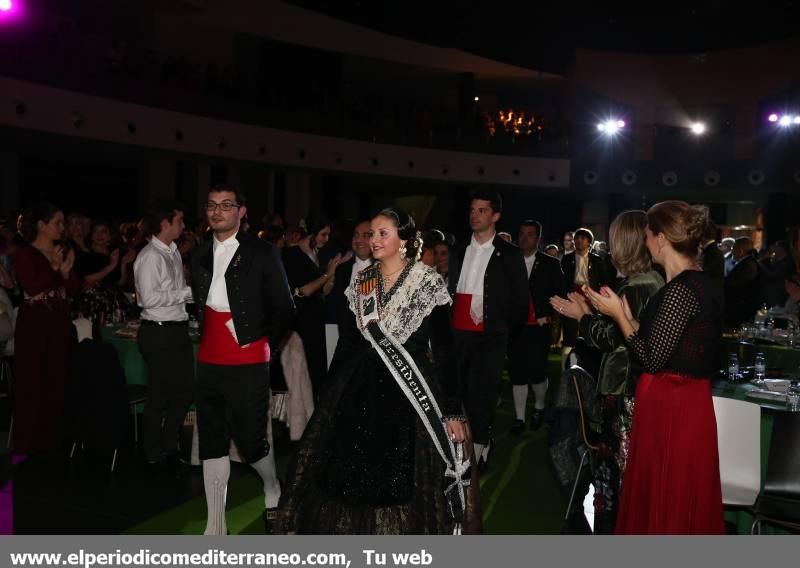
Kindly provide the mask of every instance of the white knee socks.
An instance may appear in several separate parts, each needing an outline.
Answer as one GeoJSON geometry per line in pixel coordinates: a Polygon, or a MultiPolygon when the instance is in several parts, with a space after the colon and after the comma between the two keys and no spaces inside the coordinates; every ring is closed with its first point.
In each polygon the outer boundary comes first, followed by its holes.
{"type": "Polygon", "coordinates": [[[265,508],[272,508],[277,507],[281,493],[280,484],[277,478],[274,454],[274,448],[271,448],[269,454],[256,462],[249,464],[254,468],[261,478],[264,484],[265,502],[265,508]]]}
{"type": "Polygon", "coordinates": [[[208,513],[207,524],[204,535],[225,535],[227,531],[225,513],[226,505],[227,487],[230,476],[230,460],[226,455],[225,457],[206,460],[202,461],[204,483],[208,513]]]}
{"type": "Polygon", "coordinates": [[[545,398],[549,383],[550,382],[546,379],[542,382],[537,384],[533,384],[532,386],[535,396],[535,401],[534,408],[537,410],[541,410],[545,408],[545,398]]]}
{"type": "Polygon", "coordinates": [[[528,394],[528,385],[514,385],[512,390],[515,412],[515,417],[519,420],[525,421],[525,411],[528,394]]]}

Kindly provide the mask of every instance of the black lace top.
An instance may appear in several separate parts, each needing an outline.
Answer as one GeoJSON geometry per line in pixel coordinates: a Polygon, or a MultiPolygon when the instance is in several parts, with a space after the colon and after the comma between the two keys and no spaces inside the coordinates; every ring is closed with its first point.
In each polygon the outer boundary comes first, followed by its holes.
{"type": "Polygon", "coordinates": [[[628,339],[629,347],[634,356],[640,361],[647,372],[669,371],[693,377],[710,377],[715,373],[718,362],[717,352],[720,335],[720,317],[721,309],[714,293],[713,286],[707,275],[699,271],[687,270],[678,275],[658,292],[648,304],[641,317],[639,332],[628,339]]]}

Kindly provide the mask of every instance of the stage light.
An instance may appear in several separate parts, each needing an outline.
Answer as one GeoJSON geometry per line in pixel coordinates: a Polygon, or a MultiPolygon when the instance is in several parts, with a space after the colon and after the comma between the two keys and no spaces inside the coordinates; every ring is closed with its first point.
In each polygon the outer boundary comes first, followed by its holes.
{"type": "Polygon", "coordinates": [[[10,0],[0,0],[0,11],[5,12],[6,12],[10,11],[13,7],[12,1],[10,0]]]}
{"type": "Polygon", "coordinates": [[[779,121],[780,126],[786,127],[787,126],[791,125],[793,117],[791,116],[785,115],[787,116],[782,116],[779,121]]]}
{"type": "Polygon", "coordinates": [[[700,135],[704,134],[706,130],[706,127],[704,123],[700,122],[696,122],[691,124],[691,129],[692,133],[699,136],[700,135]]]}
{"type": "Polygon", "coordinates": [[[477,96],[475,96],[474,99],[475,102],[479,102],[480,98],[477,96]]]}
{"type": "Polygon", "coordinates": [[[768,120],[769,122],[774,123],[778,121],[779,120],[779,116],[776,114],[774,113],[769,115],[768,120]]]}
{"type": "Polygon", "coordinates": [[[800,125],[800,114],[799,116],[795,116],[793,119],[793,124],[798,125],[800,125]]]}
{"type": "Polygon", "coordinates": [[[604,133],[608,136],[612,136],[618,133],[620,129],[625,128],[625,121],[621,120],[611,119],[597,125],[597,130],[604,133]]]}

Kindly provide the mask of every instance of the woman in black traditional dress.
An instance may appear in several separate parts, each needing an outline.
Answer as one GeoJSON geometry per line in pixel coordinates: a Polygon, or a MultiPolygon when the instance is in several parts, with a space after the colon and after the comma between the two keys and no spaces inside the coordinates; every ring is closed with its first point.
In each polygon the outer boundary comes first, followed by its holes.
{"type": "Polygon", "coordinates": [[[362,271],[346,292],[352,316],[341,326],[341,335],[320,402],[307,427],[287,477],[277,524],[278,532],[308,534],[443,534],[480,532],[477,472],[470,465],[472,443],[459,398],[452,363],[449,294],[436,270],[413,260],[421,244],[412,219],[404,213],[386,208],[372,220],[371,248],[377,264],[362,271]]]}

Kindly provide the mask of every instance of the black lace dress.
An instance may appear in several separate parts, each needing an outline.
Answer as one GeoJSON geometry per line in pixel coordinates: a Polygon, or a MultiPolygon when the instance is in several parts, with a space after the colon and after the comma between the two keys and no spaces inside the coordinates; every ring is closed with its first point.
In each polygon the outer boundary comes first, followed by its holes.
{"type": "MultiPolygon", "coordinates": [[[[342,325],[338,345],[320,401],[306,429],[288,473],[279,511],[278,532],[293,534],[450,534],[454,528],[444,495],[444,462],[435,449],[424,426],[406,397],[371,345],[361,334],[351,310],[346,325],[342,325]]],[[[402,345],[413,358],[429,385],[445,415],[462,414],[451,380],[451,336],[448,307],[439,300],[421,320],[402,345]],[[436,363],[432,362],[429,351],[429,340],[435,354],[436,363]]],[[[404,293],[414,301],[407,287],[416,286],[412,273],[430,268],[409,264],[390,292],[379,291],[381,305],[387,305],[395,294],[404,293]]],[[[477,497],[469,494],[467,515],[475,514],[477,497]]],[[[414,306],[398,306],[395,301],[395,308],[415,310],[414,306]]],[[[477,490],[477,479],[473,477],[472,491],[477,490]]]]}

